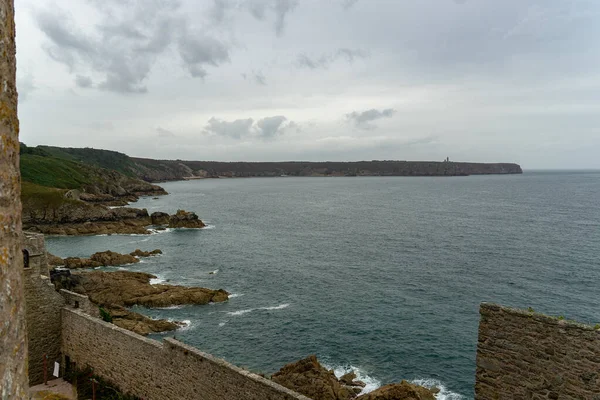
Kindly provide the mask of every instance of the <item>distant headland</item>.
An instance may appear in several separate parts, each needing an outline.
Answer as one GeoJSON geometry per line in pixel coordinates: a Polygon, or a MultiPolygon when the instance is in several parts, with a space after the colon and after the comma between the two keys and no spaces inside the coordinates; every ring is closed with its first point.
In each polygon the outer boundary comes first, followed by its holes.
{"type": "Polygon", "coordinates": [[[521,174],[523,169],[516,163],[485,163],[455,162],[448,159],[439,162],[431,161],[406,161],[382,160],[343,162],[330,161],[320,162],[291,161],[283,162],[239,162],[160,160],[131,157],[125,154],[113,151],[88,148],[66,148],[47,146],[28,147],[22,144],[22,153],[81,163],[116,171],[126,176],[150,182],[156,182],[190,179],[244,177],[298,177],[371,176],[460,176],[494,174],[521,174]]]}

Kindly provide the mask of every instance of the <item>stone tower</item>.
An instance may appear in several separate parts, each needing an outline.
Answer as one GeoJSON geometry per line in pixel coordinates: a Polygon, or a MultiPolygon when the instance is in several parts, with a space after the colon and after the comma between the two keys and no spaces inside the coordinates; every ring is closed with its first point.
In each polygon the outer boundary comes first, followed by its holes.
{"type": "Polygon", "coordinates": [[[0,396],[1,400],[27,398],[28,387],[27,364],[28,359],[25,310],[25,300],[23,286],[23,254],[21,248],[21,217],[18,124],[17,111],[16,66],[14,7],[13,0],[0,0],[0,396]]]}

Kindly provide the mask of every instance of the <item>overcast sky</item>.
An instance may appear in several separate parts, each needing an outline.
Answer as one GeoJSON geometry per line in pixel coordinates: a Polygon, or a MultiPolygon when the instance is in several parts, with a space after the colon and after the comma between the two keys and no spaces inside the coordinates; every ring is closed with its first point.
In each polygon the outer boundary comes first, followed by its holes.
{"type": "Polygon", "coordinates": [[[600,2],[594,0],[110,0],[16,0],[19,107],[22,141],[29,145],[42,144],[113,149],[135,156],[169,159],[273,161],[288,160],[369,160],[374,159],[471,161],[520,163],[525,168],[600,168],[600,2]]]}

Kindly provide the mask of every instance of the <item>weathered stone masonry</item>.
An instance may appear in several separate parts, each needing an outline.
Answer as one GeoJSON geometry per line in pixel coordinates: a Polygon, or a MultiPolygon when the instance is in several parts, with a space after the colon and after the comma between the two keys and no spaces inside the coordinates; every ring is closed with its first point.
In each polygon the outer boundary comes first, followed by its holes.
{"type": "Polygon", "coordinates": [[[480,308],[481,318],[479,328],[475,398],[479,400],[506,399],[567,399],[600,400],[600,331],[591,326],[571,322],[535,313],[483,303],[480,308]]]}
{"type": "Polygon", "coordinates": [[[23,288],[23,259],[21,251],[21,213],[19,159],[19,123],[17,115],[16,62],[14,8],[13,0],[0,0],[0,396],[1,400],[10,399],[25,398],[28,389],[27,380],[27,339],[26,332],[25,299],[23,288]]]}
{"type": "Polygon", "coordinates": [[[273,382],[232,365],[173,339],[165,339],[162,343],[136,334],[88,315],[79,309],[65,307],[62,311],[62,329],[63,353],[79,367],[92,366],[95,373],[110,381],[126,392],[148,400],[173,399],[221,400],[225,399],[248,400],[309,400],[308,398],[287,389],[273,382]]]}
{"type": "Polygon", "coordinates": [[[29,354],[29,384],[32,386],[43,382],[44,374],[44,356],[47,356],[48,371],[52,371],[53,362],[61,362],[61,309],[65,304],[65,300],[55,289],[48,276],[47,256],[45,247],[44,236],[39,234],[24,233],[23,249],[29,254],[29,267],[24,269],[28,342],[29,354]]]}

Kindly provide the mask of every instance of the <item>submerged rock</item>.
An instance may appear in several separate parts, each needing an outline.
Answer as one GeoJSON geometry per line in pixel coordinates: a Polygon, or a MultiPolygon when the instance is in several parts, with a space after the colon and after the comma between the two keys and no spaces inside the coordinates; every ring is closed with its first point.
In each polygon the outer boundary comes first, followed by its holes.
{"type": "Polygon", "coordinates": [[[151,251],[143,251],[139,249],[137,249],[129,254],[132,256],[137,257],[146,257],[162,254],[162,252],[160,249],[156,249],[151,251]]]}
{"type": "Polygon", "coordinates": [[[399,383],[386,385],[367,394],[358,397],[356,400],[435,400],[434,391],[421,386],[415,385],[404,380],[399,383]]]}
{"type": "Polygon", "coordinates": [[[290,389],[300,393],[314,400],[348,400],[355,397],[356,393],[349,388],[341,384],[333,372],[326,369],[319,362],[314,354],[304,359],[285,366],[271,377],[272,380],[290,389]]]}

